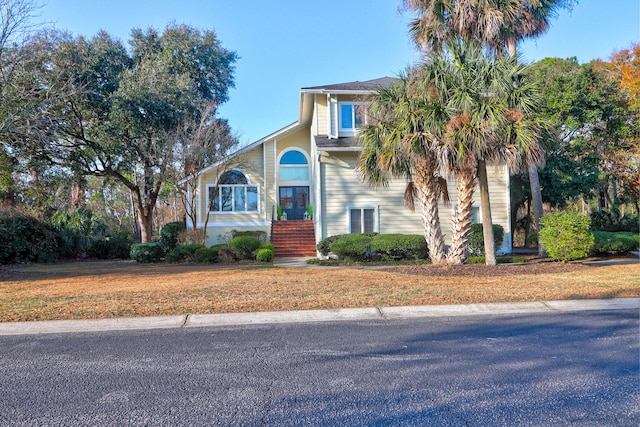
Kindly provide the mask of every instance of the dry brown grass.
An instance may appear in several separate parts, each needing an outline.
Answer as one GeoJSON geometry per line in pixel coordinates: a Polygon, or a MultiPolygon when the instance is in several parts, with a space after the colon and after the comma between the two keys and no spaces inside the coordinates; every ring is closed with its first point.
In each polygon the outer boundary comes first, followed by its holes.
{"type": "Polygon", "coordinates": [[[533,265],[464,266],[458,267],[410,266],[379,269],[347,268],[296,269],[268,267],[257,265],[139,265],[129,262],[103,262],[38,266],[3,272],[0,278],[0,321],[125,317],[198,313],[218,313],[359,307],[529,301],[640,296],[640,264],[606,266],[548,263],[533,265]]]}

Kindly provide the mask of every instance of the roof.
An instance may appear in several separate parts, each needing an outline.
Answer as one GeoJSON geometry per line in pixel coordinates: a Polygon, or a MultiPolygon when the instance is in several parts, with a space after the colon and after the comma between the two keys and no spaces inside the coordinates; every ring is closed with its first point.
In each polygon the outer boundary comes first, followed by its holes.
{"type": "Polygon", "coordinates": [[[326,136],[318,135],[314,137],[316,145],[319,151],[361,151],[361,146],[357,137],[352,137],[330,138],[326,136]]]}
{"type": "Polygon", "coordinates": [[[376,92],[381,88],[390,86],[400,80],[398,78],[390,77],[383,77],[381,78],[364,81],[358,81],[309,87],[302,88],[300,92],[307,93],[374,93],[376,92]]]}

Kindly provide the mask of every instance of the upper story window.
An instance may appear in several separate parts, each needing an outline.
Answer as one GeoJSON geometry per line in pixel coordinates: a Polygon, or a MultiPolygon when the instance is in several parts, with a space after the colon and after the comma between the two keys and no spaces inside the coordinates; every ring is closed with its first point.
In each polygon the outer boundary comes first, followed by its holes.
{"type": "Polygon", "coordinates": [[[339,105],[339,132],[354,132],[361,125],[366,123],[366,105],[361,102],[341,102],[339,105]]]}
{"type": "Polygon", "coordinates": [[[307,157],[301,151],[295,150],[290,150],[283,154],[280,160],[280,181],[309,181],[309,167],[307,157]]]}
{"type": "Polygon", "coordinates": [[[258,212],[258,186],[251,184],[246,176],[240,170],[229,170],[222,174],[219,179],[217,186],[208,186],[208,206],[210,206],[210,211],[219,213],[224,212],[244,212],[258,212]]]}

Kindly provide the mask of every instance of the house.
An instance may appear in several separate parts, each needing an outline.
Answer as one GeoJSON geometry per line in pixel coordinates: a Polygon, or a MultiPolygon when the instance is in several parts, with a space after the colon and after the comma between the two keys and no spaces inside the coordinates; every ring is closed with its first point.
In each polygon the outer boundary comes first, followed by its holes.
{"type": "MultiPolygon", "coordinates": [[[[315,243],[331,235],[366,232],[424,234],[419,210],[412,212],[404,206],[403,199],[406,182],[398,179],[385,188],[373,188],[362,182],[355,170],[360,150],[356,134],[358,125],[366,119],[363,106],[367,95],[374,94],[380,87],[394,83],[396,78],[385,77],[380,79],[302,88],[297,121],[239,150],[224,164],[212,165],[198,172],[196,190],[199,229],[204,226],[207,206],[211,206],[207,228],[208,246],[226,239],[232,230],[263,230],[276,246],[276,256],[299,255],[315,255],[315,243]]],[[[492,165],[488,169],[493,222],[504,226],[505,234],[501,252],[511,251],[509,173],[506,166],[492,165]]],[[[454,207],[441,205],[439,209],[443,231],[450,238],[450,225],[454,207]]],[[[456,200],[455,180],[450,180],[449,189],[451,200],[456,200]]],[[[474,209],[475,219],[479,223],[479,209],[474,209]]]]}

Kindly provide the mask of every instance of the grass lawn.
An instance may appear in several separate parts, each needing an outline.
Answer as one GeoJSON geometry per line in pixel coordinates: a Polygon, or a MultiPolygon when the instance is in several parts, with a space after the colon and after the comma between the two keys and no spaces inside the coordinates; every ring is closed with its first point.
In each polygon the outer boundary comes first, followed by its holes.
{"type": "Polygon", "coordinates": [[[456,267],[424,266],[402,266],[383,268],[311,268],[301,269],[279,268],[264,264],[228,265],[172,265],[168,264],[142,265],[129,262],[84,262],[77,263],[15,267],[0,271],[0,322],[14,321],[124,317],[189,314],[387,306],[506,302],[597,298],[640,297],[640,263],[606,266],[589,266],[577,263],[551,263],[503,264],[493,267],[470,265],[456,267]]]}

